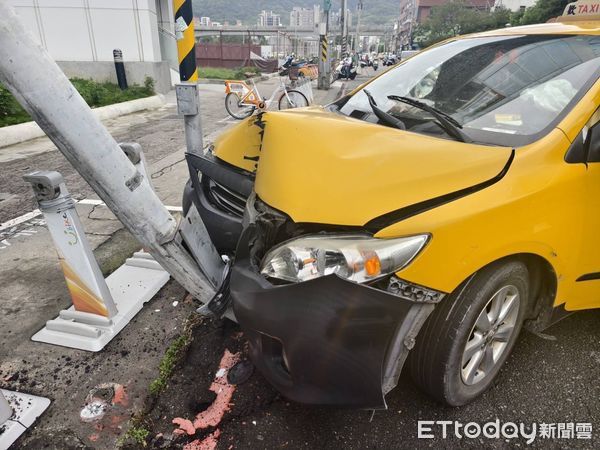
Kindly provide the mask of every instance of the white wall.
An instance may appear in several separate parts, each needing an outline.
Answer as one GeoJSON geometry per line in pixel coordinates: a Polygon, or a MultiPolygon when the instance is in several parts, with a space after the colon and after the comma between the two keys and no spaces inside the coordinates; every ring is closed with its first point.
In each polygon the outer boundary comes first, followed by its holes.
{"type": "Polygon", "coordinates": [[[158,1],[160,6],[172,0],[8,0],[14,6],[24,25],[47,50],[56,61],[113,61],[113,49],[122,49],[124,61],[155,62],[161,61],[161,48],[159,40],[156,5],[158,1]]]}

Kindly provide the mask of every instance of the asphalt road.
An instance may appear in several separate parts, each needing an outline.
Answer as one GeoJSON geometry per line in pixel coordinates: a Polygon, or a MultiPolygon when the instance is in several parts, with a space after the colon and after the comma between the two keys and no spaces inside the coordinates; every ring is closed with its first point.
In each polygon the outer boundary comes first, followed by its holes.
{"type": "MultiPolygon", "coordinates": [[[[280,396],[256,371],[233,391],[229,408],[217,423],[191,430],[192,434],[176,434],[173,419],[191,420],[215,413],[215,394],[210,389],[226,349],[244,359],[247,348],[237,326],[228,321],[206,320],[194,324],[191,343],[160,396],[148,396],[148,383],[157,375],[159,362],[167,347],[180,333],[194,306],[178,284],[172,280],[104,352],[93,354],[28,342],[29,335],[67,303],[58,267],[40,264],[39,248],[15,238],[12,253],[0,253],[0,306],[0,334],[4,342],[0,357],[0,387],[23,390],[52,398],[53,405],[17,445],[21,448],[114,448],[135,415],[148,433],[143,443],[149,448],[181,448],[201,441],[221,449],[270,448],[356,449],[377,448],[487,448],[526,447],[526,439],[456,438],[452,432],[444,440],[440,427],[433,427],[433,439],[418,439],[418,420],[486,423],[492,421],[524,423],[528,432],[535,423],[539,435],[531,445],[537,448],[598,448],[600,428],[600,311],[579,312],[546,331],[553,339],[524,332],[494,387],[474,403],[461,408],[448,408],[435,403],[417,389],[405,372],[401,377],[399,386],[387,395],[388,410],[378,412],[312,407],[290,402],[280,396]],[[126,384],[131,405],[111,416],[111,422],[99,424],[82,423],[78,416],[89,390],[103,381],[126,384]],[[592,440],[540,437],[542,424],[591,423],[592,440]]],[[[172,102],[163,109],[122,118],[108,125],[116,139],[141,142],[150,163],[162,168],[161,182],[169,199],[176,199],[186,173],[181,161],[184,140],[181,120],[175,116],[172,102]],[[179,171],[166,171],[170,161],[178,163],[179,171]]],[[[9,152],[0,150],[0,222],[30,211],[35,207],[29,186],[20,179],[29,170],[50,169],[62,171],[73,194],[79,198],[94,196],[89,187],[58,153],[42,140],[21,145],[18,150],[30,156],[13,158],[9,152]]],[[[204,86],[204,133],[210,135],[229,125],[223,105],[222,85],[204,86]]],[[[111,253],[124,246],[113,219],[101,212],[97,238],[111,253]]],[[[51,245],[41,232],[36,243],[51,253],[51,245]]],[[[130,439],[123,445],[141,449],[142,443],[130,439]]],[[[265,95],[274,87],[274,82],[265,84],[265,95]]]]}
{"type": "MultiPolygon", "coordinates": [[[[525,332],[494,387],[474,403],[460,408],[450,408],[439,405],[418,390],[407,375],[403,373],[399,386],[387,395],[388,410],[376,412],[373,417],[371,412],[309,407],[289,402],[273,394],[273,401],[247,416],[233,419],[223,427],[220,448],[227,448],[228,443],[240,443],[244,447],[255,446],[261,448],[419,448],[423,447],[474,448],[495,448],[525,446],[525,439],[490,439],[483,437],[476,439],[458,439],[450,434],[443,440],[441,427],[433,427],[434,439],[418,439],[418,421],[457,421],[464,424],[475,421],[481,425],[499,419],[501,424],[508,422],[524,423],[530,431],[532,424],[576,422],[593,424],[594,436],[600,432],[600,389],[598,382],[600,359],[600,311],[580,313],[567,319],[547,331],[556,337],[556,341],[546,340],[525,332]]],[[[540,448],[598,448],[598,437],[591,440],[537,438],[531,445],[540,448]]],[[[257,376],[256,382],[240,386],[236,396],[252,398],[265,391],[263,378],[257,376]]]]}

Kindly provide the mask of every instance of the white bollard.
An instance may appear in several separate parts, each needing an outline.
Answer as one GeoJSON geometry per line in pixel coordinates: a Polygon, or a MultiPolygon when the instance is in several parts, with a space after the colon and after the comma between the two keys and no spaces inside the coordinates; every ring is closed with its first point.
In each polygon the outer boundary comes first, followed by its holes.
{"type": "MultiPolygon", "coordinates": [[[[60,173],[51,171],[37,171],[27,175],[23,178],[31,183],[56,249],[73,305],[70,309],[61,311],[56,319],[47,321],[45,327],[33,336],[32,340],[91,351],[100,351],[140,311],[144,303],[150,300],[169,279],[169,274],[147,253],[137,253],[105,280],[92,251],[71,197],[60,173]]],[[[140,172],[147,176],[142,153],[138,145],[122,143],[122,148],[140,172]]]]}
{"type": "Polygon", "coordinates": [[[71,295],[74,308],[78,312],[95,314],[109,319],[115,316],[118,312],[100,269],[95,259],[78,215],[75,209],[75,203],[68,192],[61,174],[54,171],[37,171],[24,176],[24,180],[31,183],[39,205],[39,209],[43,214],[58,254],[59,261],[65,277],[68,289],[71,295]]]}

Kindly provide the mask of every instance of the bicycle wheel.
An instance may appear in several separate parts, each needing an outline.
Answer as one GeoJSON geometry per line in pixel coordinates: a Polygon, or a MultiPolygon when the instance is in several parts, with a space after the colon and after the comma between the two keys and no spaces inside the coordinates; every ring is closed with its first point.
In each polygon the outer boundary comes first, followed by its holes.
{"type": "Polygon", "coordinates": [[[287,90],[287,97],[285,91],[280,97],[278,105],[280,110],[283,110],[293,108],[305,107],[309,105],[309,103],[305,95],[298,91],[294,90],[287,90]]]}
{"type": "Polygon", "coordinates": [[[252,115],[255,109],[255,106],[249,106],[241,104],[240,99],[236,93],[231,92],[226,95],[225,101],[225,106],[227,111],[233,118],[241,120],[248,117],[252,115]]]}

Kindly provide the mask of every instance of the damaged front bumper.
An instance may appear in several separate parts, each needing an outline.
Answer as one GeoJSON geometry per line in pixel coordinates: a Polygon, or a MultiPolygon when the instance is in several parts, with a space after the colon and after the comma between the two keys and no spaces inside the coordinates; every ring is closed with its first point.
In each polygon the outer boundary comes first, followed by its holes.
{"type": "Polygon", "coordinates": [[[274,285],[261,276],[249,250],[261,235],[251,217],[240,239],[229,285],[235,316],[249,340],[251,357],[254,363],[271,384],[287,398],[301,403],[343,406],[375,409],[386,408],[385,395],[396,385],[404,362],[422,325],[435,306],[431,303],[415,302],[376,288],[347,281],[334,274],[296,284],[274,285]]]}

